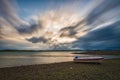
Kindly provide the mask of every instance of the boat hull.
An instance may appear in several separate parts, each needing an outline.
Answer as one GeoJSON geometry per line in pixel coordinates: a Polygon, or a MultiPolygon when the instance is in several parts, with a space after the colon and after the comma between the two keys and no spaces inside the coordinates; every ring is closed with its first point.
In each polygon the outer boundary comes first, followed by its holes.
{"type": "Polygon", "coordinates": [[[72,61],[77,62],[100,62],[105,58],[89,58],[91,59],[87,58],[81,58],[83,59],[78,58],[80,59],[75,59],[72,61]]]}

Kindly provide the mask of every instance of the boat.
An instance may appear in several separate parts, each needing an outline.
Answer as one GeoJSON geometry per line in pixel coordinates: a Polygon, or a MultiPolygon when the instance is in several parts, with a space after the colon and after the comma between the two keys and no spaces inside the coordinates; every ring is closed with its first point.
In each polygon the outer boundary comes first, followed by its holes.
{"type": "Polygon", "coordinates": [[[103,60],[105,58],[98,56],[93,56],[81,57],[75,56],[77,57],[74,57],[73,61],[76,62],[99,62],[103,60]]]}

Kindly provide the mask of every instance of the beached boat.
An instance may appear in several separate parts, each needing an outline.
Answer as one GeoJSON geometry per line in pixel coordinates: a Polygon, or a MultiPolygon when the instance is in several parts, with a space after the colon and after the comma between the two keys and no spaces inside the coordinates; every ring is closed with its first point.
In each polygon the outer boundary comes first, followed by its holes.
{"type": "Polygon", "coordinates": [[[101,57],[94,56],[90,57],[92,56],[85,57],[81,57],[75,56],[77,57],[74,57],[73,61],[76,62],[99,62],[103,60],[105,58],[101,57]]]}

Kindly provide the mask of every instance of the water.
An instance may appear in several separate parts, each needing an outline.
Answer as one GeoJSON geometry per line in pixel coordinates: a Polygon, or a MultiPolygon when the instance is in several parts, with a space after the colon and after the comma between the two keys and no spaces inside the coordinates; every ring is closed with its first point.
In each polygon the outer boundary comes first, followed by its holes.
{"type": "MultiPolygon", "coordinates": [[[[73,52],[0,52],[0,68],[3,67],[7,67],[18,66],[25,65],[40,64],[46,64],[53,63],[64,62],[73,61],[73,57],[76,56],[92,56],[94,55],[82,54],[70,54],[73,52]]],[[[106,59],[116,58],[120,58],[119,56],[107,55],[100,55],[106,59]]]]}

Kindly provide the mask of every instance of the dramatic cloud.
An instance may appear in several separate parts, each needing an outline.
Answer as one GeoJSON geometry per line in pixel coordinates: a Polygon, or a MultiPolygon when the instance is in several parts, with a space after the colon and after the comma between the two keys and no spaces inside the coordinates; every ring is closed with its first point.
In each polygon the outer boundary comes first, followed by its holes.
{"type": "MultiPolygon", "coordinates": [[[[104,1],[100,4],[97,6],[92,10],[91,11],[87,16],[86,21],[87,19],[87,24],[91,24],[95,22],[97,18],[98,19],[100,17],[102,16],[100,15],[105,15],[103,14],[111,10],[117,8],[115,7],[119,7],[120,9],[120,0],[114,0],[116,1],[112,0],[109,1],[109,0],[108,1],[106,0],[104,1]]],[[[119,9],[118,8],[118,11],[116,10],[118,13],[119,9]]],[[[114,14],[114,13],[113,12],[113,14],[114,14]]],[[[104,20],[104,19],[103,18],[103,20],[104,20]]]]}
{"type": "Polygon", "coordinates": [[[106,25],[103,27],[99,29],[94,30],[90,32],[86,35],[85,36],[80,38],[75,42],[72,44],[74,44],[73,47],[76,47],[74,46],[78,47],[78,46],[83,48],[84,49],[90,49],[94,50],[99,49],[120,49],[120,41],[119,43],[120,39],[120,34],[119,36],[120,32],[120,20],[117,21],[113,23],[108,25],[106,25]]]}
{"type": "Polygon", "coordinates": [[[31,43],[36,43],[40,42],[47,43],[47,39],[46,39],[43,37],[35,38],[37,37],[33,37],[29,39],[25,39],[27,40],[33,42],[31,43]]]}
{"type": "Polygon", "coordinates": [[[18,33],[19,25],[24,24],[25,25],[29,25],[28,22],[27,22],[23,20],[18,16],[17,12],[13,7],[8,0],[0,0],[0,36],[3,36],[0,38],[8,38],[6,39],[10,38],[13,39],[11,38],[23,37],[18,33]]]}
{"type": "Polygon", "coordinates": [[[17,13],[13,7],[13,5],[12,7],[8,0],[0,0],[0,18],[2,18],[6,20],[8,23],[9,21],[9,24],[16,26],[21,23],[24,23],[24,21],[20,19],[20,18],[17,14],[17,13]]]}
{"type": "Polygon", "coordinates": [[[65,2],[56,0],[54,1],[47,1],[43,3],[42,3],[38,1],[38,3],[34,3],[28,2],[30,4],[26,4],[19,1],[14,3],[16,3],[16,5],[14,5],[12,1],[8,0],[1,0],[0,3],[0,49],[33,49],[37,50],[42,49],[120,49],[120,40],[119,36],[120,32],[120,0],[91,0],[88,1],[84,0],[75,0],[77,1],[71,0],[65,0],[65,2]],[[24,12],[24,10],[28,11],[29,13],[30,11],[35,14],[29,14],[31,13],[25,14],[28,12],[24,12]],[[37,14],[36,15],[33,10],[32,12],[33,9],[37,10],[37,14]],[[13,8],[18,6],[15,10],[15,8],[13,8]],[[44,6],[47,5],[47,8],[44,6]],[[22,12],[21,8],[23,8],[22,12]],[[27,6],[28,10],[26,8],[27,6]],[[28,5],[31,4],[30,6],[28,5]]]}

